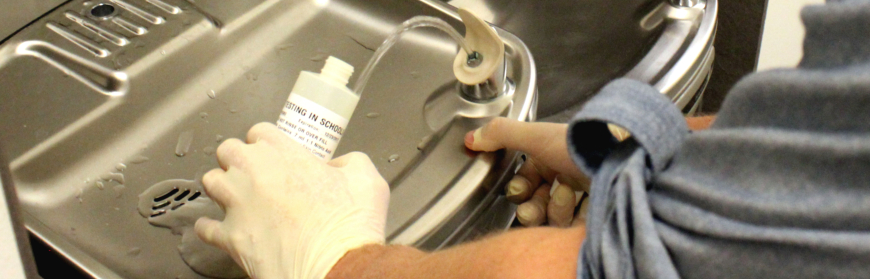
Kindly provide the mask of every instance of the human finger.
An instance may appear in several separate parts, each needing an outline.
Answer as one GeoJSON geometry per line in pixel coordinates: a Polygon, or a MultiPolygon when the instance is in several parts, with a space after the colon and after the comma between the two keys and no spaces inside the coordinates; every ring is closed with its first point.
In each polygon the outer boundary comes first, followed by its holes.
{"type": "Polygon", "coordinates": [[[494,119],[482,127],[466,134],[465,139],[465,146],[474,151],[493,151],[506,148],[520,151],[558,173],[579,176],[581,172],[575,166],[567,151],[567,124],[547,123],[528,123],[501,117],[494,119]]]}
{"type": "Polygon", "coordinates": [[[507,148],[521,151],[533,157],[540,157],[537,155],[542,155],[544,146],[543,144],[557,138],[562,141],[566,140],[567,124],[545,123],[531,123],[500,117],[492,120],[482,127],[467,134],[465,141],[468,148],[475,151],[484,151],[489,152],[507,148]]]}
{"type": "Polygon", "coordinates": [[[196,234],[203,242],[219,248],[225,251],[229,252],[229,240],[226,233],[223,231],[222,222],[211,219],[207,217],[200,217],[196,222],[194,226],[194,230],[196,234]]]}
{"type": "Polygon", "coordinates": [[[585,197],[581,198],[580,205],[577,211],[574,216],[571,226],[576,226],[585,224],[587,218],[586,218],[590,202],[588,195],[585,195],[585,197]]]}
{"type": "Polygon", "coordinates": [[[517,204],[523,203],[531,198],[533,193],[531,181],[523,176],[518,174],[513,177],[508,183],[506,190],[506,199],[511,202],[517,204]]]}
{"type": "Polygon", "coordinates": [[[253,144],[261,141],[265,141],[271,144],[276,145],[280,144],[289,139],[289,137],[283,132],[277,128],[274,124],[265,122],[261,122],[254,125],[250,128],[247,134],[246,139],[246,143],[253,144]]]}
{"type": "Polygon", "coordinates": [[[575,191],[590,192],[590,183],[591,183],[590,179],[583,175],[579,177],[572,176],[566,175],[557,175],[554,180],[558,180],[560,184],[565,184],[575,191]]]}
{"type": "Polygon", "coordinates": [[[230,166],[243,167],[243,159],[239,154],[246,145],[246,144],[240,140],[235,138],[230,138],[221,143],[217,149],[216,152],[218,163],[223,170],[228,170],[230,166]]]}
{"type": "Polygon", "coordinates": [[[226,172],[221,169],[213,169],[205,174],[202,179],[203,187],[207,196],[218,204],[223,210],[230,206],[234,205],[235,198],[232,192],[230,182],[227,177],[226,172]]]}
{"type": "Polygon", "coordinates": [[[575,191],[566,185],[561,183],[553,185],[554,189],[547,207],[547,213],[548,225],[556,227],[569,227],[574,216],[575,200],[575,191]]]}
{"type": "Polygon", "coordinates": [[[517,218],[519,222],[525,226],[538,226],[542,224],[547,220],[546,213],[546,207],[549,201],[549,197],[550,185],[541,185],[535,192],[533,197],[528,201],[522,204],[517,207],[517,218]]]}
{"type": "Polygon", "coordinates": [[[506,198],[517,205],[530,199],[541,183],[542,178],[535,161],[532,157],[528,157],[518,171],[516,176],[509,182],[506,188],[506,198]]]}

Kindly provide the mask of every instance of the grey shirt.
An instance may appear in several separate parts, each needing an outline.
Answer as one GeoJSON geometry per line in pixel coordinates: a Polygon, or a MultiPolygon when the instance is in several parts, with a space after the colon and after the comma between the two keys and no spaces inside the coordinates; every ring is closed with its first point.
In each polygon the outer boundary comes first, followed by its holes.
{"type": "Polygon", "coordinates": [[[591,203],[587,218],[587,235],[578,260],[578,278],[829,278],[833,277],[870,278],[870,1],[844,0],[805,8],[801,15],[807,30],[804,45],[804,57],[797,69],[783,69],[754,74],[740,81],[729,94],[710,130],[689,133],[682,116],[670,102],[649,86],[631,80],[618,80],[607,86],[579,112],[569,127],[569,148],[581,170],[592,177],[591,203]],[[604,123],[618,124],[633,134],[632,138],[619,143],[612,137],[604,123]]]}

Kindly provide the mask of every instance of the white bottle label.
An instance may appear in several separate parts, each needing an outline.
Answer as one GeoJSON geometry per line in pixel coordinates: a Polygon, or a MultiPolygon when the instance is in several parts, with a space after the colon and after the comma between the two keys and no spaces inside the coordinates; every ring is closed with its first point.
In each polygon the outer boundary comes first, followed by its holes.
{"type": "Polygon", "coordinates": [[[291,93],[277,122],[277,126],[291,137],[316,156],[325,161],[330,160],[344,132],[349,120],[318,104],[306,98],[296,94],[291,93]]]}

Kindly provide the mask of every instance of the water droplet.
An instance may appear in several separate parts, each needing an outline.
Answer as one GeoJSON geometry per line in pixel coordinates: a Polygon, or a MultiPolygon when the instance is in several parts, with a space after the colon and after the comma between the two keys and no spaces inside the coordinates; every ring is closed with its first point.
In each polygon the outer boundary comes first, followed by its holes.
{"type": "Polygon", "coordinates": [[[368,118],[376,118],[380,116],[382,114],[375,112],[371,112],[364,115],[368,118]]]}
{"type": "Polygon", "coordinates": [[[236,108],[231,108],[230,107],[229,112],[234,114],[235,113],[236,113],[240,110],[236,108]]]}
{"type": "Polygon", "coordinates": [[[91,5],[91,1],[84,1],[83,4],[84,6],[88,6],[91,5]]]}
{"type": "Polygon", "coordinates": [[[79,188],[77,193],[76,196],[77,199],[79,203],[83,203],[83,197],[82,199],[83,193],[83,189],[81,188],[79,188]]]}
{"type": "Polygon", "coordinates": [[[286,50],[294,47],[294,45],[293,43],[290,43],[286,44],[280,45],[276,48],[279,50],[286,50]]]}
{"type": "Polygon", "coordinates": [[[191,144],[193,140],[193,130],[189,130],[181,133],[179,136],[175,151],[175,153],[178,157],[182,157],[186,155],[189,150],[191,144]]]}
{"type": "Polygon", "coordinates": [[[415,79],[419,77],[420,76],[418,72],[416,71],[411,71],[410,74],[412,77],[413,78],[415,79]]]}
{"type": "Polygon", "coordinates": [[[166,55],[166,51],[165,50],[161,50],[160,53],[162,55],[166,55]]]}
{"type": "Polygon", "coordinates": [[[258,75],[254,73],[248,73],[247,72],[246,77],[248,80],[257,81],[258,79],[258,75]]]}
{"type": "Polygon", "coordinates": [[[431,135],[426,135],[428,136],[423,137],[417,145],[417,149],[419,150],[423,150],[428,144],[431,141],[432,137],[431,135]]]}
{"type": "Polygon", "coordinates": [[[126,164],[122,163],[118,163],[115,167],[117,171],[122,172],[125,170],[126,170],[127,166],[126,164]]]}
{"type": "Polygon", "coordinates": [[[215,147],[211,146],[206,146],[208,147],[203,148],[203,153],[207,155],[211,155],[216,151],[215,147]]]}
{"type": "Polygon", "coordinates": [[[216,98],[216,94],[215,90],[212,89],[207,92],[207,96],[211,99],[215,99],[216,98]]]}
{"type": "Polygon", "coordinates": [[[215,136],[215,138],[216,142],[220,143],[224,138],[225,137],[219,134],[215,136]]]}
{"type": "Polygon", "coordinates": [[[388,163],[392,163],[399,160],[399,158],[400,158],[398,154],[393,154],[391,155],[390,155],[388,159],[388,163]]]}
{"type": "Polygon", "coordinates": [[[118,207],[114,207],[114,210],[118,211],[121,209],[118,207]]]}
{"type": "Polygon", "coordinates": [[[115,181],[121,184],[125,184],[125,178],[123,174],[119,173],[115,173],[109,172],[111,173],[104,174],[100,176],[101,179],[107,182],[115,181]]]}
{"type": "Polygon", "coordinates": [[[105,187],[105,185],[103,181],[99,181],[95,182],[95,185],[98,189],[103,190],[105,187]]]}
{"type": "Polygon", "coordinates": [[[137,155],[135,156],[129,160],[130,162],[131,163],[136,164],[140,164],[145,162],[149,160],[149,158],[142,155],[137,155]]]}
{"type": "Polygon", "coordinates": [[[138,247],[134,247],[127,251],[127,255],[132,256],[134,257],[139,255],[141,253],[141,249],[138,247]]]}
{"type": "Polygon", "coordinates": [[[192,21],[188,18],[186,18],[182,20],[182,22],[183,26],[187,26],[191,25],[192,21]]]}
{"type": "Polygon", "coordinates": [[[206,112],[202,112],[198,115],[203,119],[204,119],[208,117],[208,113],[206,112]]]}
{"type": "Polygon", "coordinates": [[[141,48],[145,46],[145,43],[141,41],[139,41],[134,44],[135,49],[136,48],[141,48]]]}

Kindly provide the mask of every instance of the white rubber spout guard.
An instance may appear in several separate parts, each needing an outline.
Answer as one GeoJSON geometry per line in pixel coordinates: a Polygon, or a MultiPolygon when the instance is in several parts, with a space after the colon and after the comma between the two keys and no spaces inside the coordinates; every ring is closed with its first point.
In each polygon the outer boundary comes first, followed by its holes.
{"type": "Polygon", "coordinates": [[[461,49],[454,61],[453,68],[454,74],[458,80],[464,84],[471,85],[481,84],[487,80],[504,62],[504,43],[490,25],[467,10],[459,8],[458,12],[466,28],[465,35],[465,42],[470,49],[477,52],[482,55],[483,59],[482,63],[476,67],[468,67],[467,62],[468,54],[461,49]]]}

